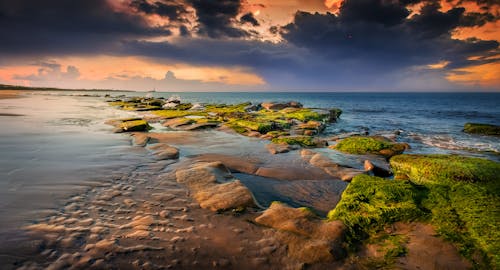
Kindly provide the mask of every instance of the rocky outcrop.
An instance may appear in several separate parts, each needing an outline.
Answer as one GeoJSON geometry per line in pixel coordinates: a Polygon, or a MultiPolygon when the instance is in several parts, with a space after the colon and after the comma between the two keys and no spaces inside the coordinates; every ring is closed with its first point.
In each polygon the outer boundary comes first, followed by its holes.
{"type": "Polygon", "coordinates": [[[267,110],[271,110],[275,111],[280,110],[287,108],[302,108],[303,106],[301,103],[293,101],[285,103],[271,102],[265,102],[261,103],[261,107],[267,110]]]}
{"type": "Polygon", "coordinates": [[[310,263],[325,262],[342,259],[346,254],[342,246],[345,233],[345,225],[340,221],[335,221],[327,222],[320,219],[316,215],[306,208],[293,208],[281,203],[275,202],[261,215],[254,220],[261,225],[270,227],[278,231],[278,238],[282,242],[287,245],[288,255],[304,263],[310,263]]]}
{"type": "Polygon", "coordinates": [[[301,156],[303,160],[318,168],[320,168],[333,177],[345,181],[350,181],[355,176],[364,173],[364,171],[352,168],[341,166],[335,163],[329,158],[321,154],[311,151],[312,150],[303,149],[301,152],[301,156]]]}
{"type": "Polygon", "coordinates": [[[176,175],[177,182],[185,184],[190,190],[194,197],[201,207],[215,212],[233,209],[242,209],[255,205],[253,197],[250,191],[238,180],[234,178],[226,167],[220,162],[210,162],[197,164],[191,167],[177,170],[176,175]]]}
{"type": "Polygon", "coordinates": [[[462,130],[466,133],[473,134],[485,135],[496,136],[500,136],[500,126],[496,125],[487,124],[475,123],[466,123],[464,126],[464,130],[462,130]]]}

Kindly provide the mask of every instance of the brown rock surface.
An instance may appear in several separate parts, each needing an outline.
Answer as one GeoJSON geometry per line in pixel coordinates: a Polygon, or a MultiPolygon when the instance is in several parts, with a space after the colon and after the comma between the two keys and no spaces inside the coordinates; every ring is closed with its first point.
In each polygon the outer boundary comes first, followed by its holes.
{"type": "Polygon", "coordinates": [[[345,230],[344,224],[340,221],[327,222],[320,219],[307,209],[303,208],[293,208],[281,203],[273,203],[263,214],[255,219],[256,223],[273,228],[279,231],[279,239],[288,246],[288,255],[304,263],[310,263],[330,261],[340,259],[345,256],[345,252],[342,247],[345,230]]]}

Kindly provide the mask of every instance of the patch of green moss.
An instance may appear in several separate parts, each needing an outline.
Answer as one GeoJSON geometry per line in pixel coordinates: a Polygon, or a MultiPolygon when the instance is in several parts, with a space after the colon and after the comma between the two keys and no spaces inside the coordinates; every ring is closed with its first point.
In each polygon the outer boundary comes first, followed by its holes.
{"type": "Polygon", "coordinates": [[[463,131],[467,133],[474,134],[489,135],[500,136],[500,126],[487,124],[473,123],[467,123],[464,125],[464,129],[463,131]]]}
{"type": "Polygon", "coordinates": [[[130,131],[128,132],[135,131],[146,131],[150,129],[151,129],[147,121],[143,120],[133,120],[131,121],[125,121],[121,123],[119,127],[125,131],[130,131]]]}
{"type": "Polygon", "coordinates": [[[452,181],[475,182],[487,182],[500,181],[500,163],[484,159],[467,157],[455,155],[442,155],[438,154],[430,155],[405,155],[392,156],[390,162],[395,174],[395,178],[408,178],[415,182],[420,183],[434,182],[435,183],[448,183],[452,181]]]}
{"type": "Polygon", "coordinates": [[[342,140],[335,145],[334,149],[343,152],[354,154],[379,153],[382,150],[387,149],[391,149],[395,144],[388,142],[376,138],[370,137],[362,137],[356,136],[354,137],[350,137],[342,140]]]}
{"type": "Polygon", "coordinates": [[[246,120],[237,120],[232,122],[233,125],[236,125],[242,127],[247,128],[251,130],[260,132],[261,134],[265,134],[273,129],[273,123],[271,122],[258,122],[246,120]]]}
{"type": "Polygon", "coordinates": [[[163,118],[167,119],[183,117],[190,115],[198,115],[202,116],[206,114],[202,112],[197,112],[182,110],[156,110],[158,111],[153,111],[152,113],[163,118]]]}
{"type": "Polygon", "coordinates": [[[230,113],[241,112],[241,113],[245,112],[245,108],[251,105],[250,101],[245,103],[242,103],[233,105],[219,104],[210,104],[205,106],[205,111],[220,114],[230,113]]]}
{"type": "Polygon", "coordinates": [[[271,131],[266,134],[272,137],[272,138],[276,138],[282,136],[289,136],[289,133],[284,131],[271,131]]]}
{"type": "Polygon", "coordinates": [[[290,119],[296,119],[305,122],[312,120],[320,121],[327,120],[325,119],[329,117],[327,116],[319,114],[321,113],[316,112],[311,109],[307,109],[301,108],[303,109],[298,109],[287,111],[286,109],[281,111],[283,113],[285,118],[290,119]]]}
{"type": "Polygon", "coordinates": [[[399,221],[411,221],[426,216],[426,213],[419,208],[419,204],[426,191],[408,181],[394,181],[362,174],[355,177],[353,179],[342,195],[342,198],[338,205],[328,215],[329,220],[342,220],[348,229],[348,242],[353,243],[363,240],[371,233],[375,232],[383,228],[386,224],[390,224],[399,221]]]}
{"type": "Polygon", "coordinates": [[[500,233],[498,229],[500,225],[500,178],[498,174],[500,170],[500,164],[489,160],[451,155],[400,155],[392,158],[390,162],[398,178],[407,178],[416,183],[422,184],[429,189],[428,197],[422,202],[422,207],[429,209],[432,213],[431,223],[435,226],[439,234],[456,245],[462,254],[471,259],[484,256],[486,264],[490,263],[494,267],[500,267],[500,233]]]}
{"type": "Polygon", "coordinates": [[[236,132],[240,134],[243,134],[247,132],[247,129],[238,125],[237,125],[233,123],[227,123],[226,126],[230,128],[236,132]]]}
{"type": "Polygon", "coordinates": [[[284,143],[291,145],[299,145],[305,147],[313,147],[317,144],[313,141],[313,137],[309,136],[291,136],[287,137],[282,137],[274,138],[270,141],[277,144],[284,143]]]}

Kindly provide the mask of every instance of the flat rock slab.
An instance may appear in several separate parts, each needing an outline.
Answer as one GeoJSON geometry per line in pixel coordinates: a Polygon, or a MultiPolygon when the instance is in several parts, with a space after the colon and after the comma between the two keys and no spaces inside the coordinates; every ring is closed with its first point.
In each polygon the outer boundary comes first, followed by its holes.
{"type": "Polygon", "coordinates": [[[163,143],[159,143],[151,145],[146,148],[151,151],[157,160],[161,160],[178,159],[179,157],[179,150],[176,148],[163,143]]]}
{"type": "Polygon", "coordinates": [[[281,203],[273,203],[264,213],[254,220],[259,224],[273,228],[279,231],[278,237],[282,242],[288,246],[288,255],[304,263],[309,263],[324,262],[342,259],[345,255],[342,245],[345,233],[345,225],[340,221],[325,222],[316,216],[310,211],[304,208],[293,208],[281,203]]]}
{"type": "Polygon", "coordinates": [[[201,163],[189,168],[176,170],[176,176],[177,182],[185,184],[192,192],[194,197],[201,207],[216,212],[234,209],[243,209],[247,207],[256,206],[252,194],[249,189],[242,184],[239,180],[233,178],[228,169],[220,162],[211,162],[209,163],[201,163]]]}
{"type": "Polygon", "coordinates": [[[345,167],[335,163],[329,158],[323,155],[307,149],[303,149],[301,152],[301,156],[303,160],[318,168],[320,168],[333,177],[345,181],[351,181],[353,177],[360,174],[365,173],[365,171],[353,168],[345,167]]]}

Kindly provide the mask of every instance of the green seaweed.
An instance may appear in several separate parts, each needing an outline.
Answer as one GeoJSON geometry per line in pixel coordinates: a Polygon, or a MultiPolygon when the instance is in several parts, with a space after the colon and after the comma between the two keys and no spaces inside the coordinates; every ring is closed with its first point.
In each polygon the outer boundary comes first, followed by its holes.
{"type": "Polygon", "coordinates": [[[386,225],[399,221],[410,221],[419,219],[426,216],[426,212],[419,208],[419,204],[426,191],[424,188],[415,185],[408,181],[394,181],[362,174],[355,177],[353,179],[343,194],[340,202],[333,210],[328,213],[329,220],[342,220],[348,229],[348,242],[353,244],[367,238],[369,234],[379,231],[386,225]]]}
{"type": "Polygon", "coordinates": [[[119,126],[122,130],[127,131],[146,131],[150,129],[151,129],[147,121],[143,120],[133,120],[131,121],[126,121],[122,122],[119,126]]]}
{"type": "Polygon", "coordinates": [[[232,122],[233,125],[239,126],[245,128],[247,128],[251,130],[261,132],[259,133],[264,134],[268,132],[273,130],[273,123],[271,122],[260,122],[245,120],[237,120],[232,122]]]}
{"type": "Polygon", "coordinates": [[[367,137],[353,136],[355,137],[350,137],[342,140],[335,145],[334,149],[343,152],[354,154],[379,153],[378,152],[385,149],[391,149],[395,144],[378,139],[371,137],[367,137]]]}
{"type": "Polygon", "coordinates": [[[464,132],[472,134],[491,135],[496,136],[500,136],[500,126],[496,125],[485,124],[477,123],[466,123],[463,130],[464,132]]]}
{"type": "Polygon", "coordinates": [[[202,112],[198,112],[183,110],[156,110],[158,111],[153,111],[152,113],[163,118],[167,119],[183,117],[190,115],[199,116],[203,116],[206,114],[202,112]]]}
{"type": "Polygon", "coordinates": [[[313,137],[309,136],[289,136],[287,137],[283,137],[273,138],[271,141],[276,144],[285,143],[289,145],[299,145],[303,147],[312,147],[316,146],[316,142],[314,142],[313,137]]]}

